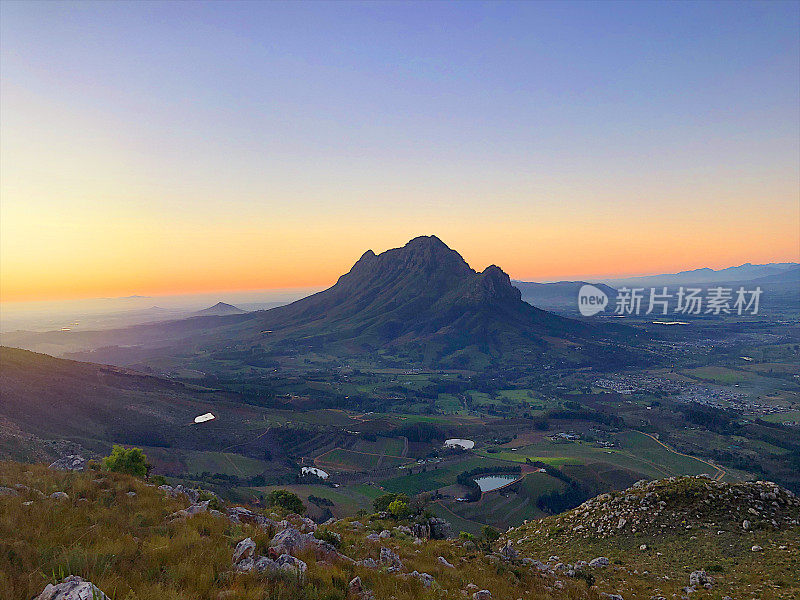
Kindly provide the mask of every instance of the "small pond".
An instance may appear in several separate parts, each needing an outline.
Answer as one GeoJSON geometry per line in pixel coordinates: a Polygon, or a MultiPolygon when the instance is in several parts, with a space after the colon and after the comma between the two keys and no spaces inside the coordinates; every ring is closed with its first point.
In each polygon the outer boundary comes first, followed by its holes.
{"type": "Polygon", "coordinates": [[[475,447],[475,442],[471,440],[465,439],[454,438],[452,439],[447,439],[445,442],[445,447],[459,447],[465,449],[471,449],[475,447]]]}
{"type": "Polygon", "coordinates": [[[475,480],[482,492],[489,492],[500,488],[517,480],[517,478],[512,476],[506,476],[502,475],[496,476],[485,476],[475,479],[475,480]]]}

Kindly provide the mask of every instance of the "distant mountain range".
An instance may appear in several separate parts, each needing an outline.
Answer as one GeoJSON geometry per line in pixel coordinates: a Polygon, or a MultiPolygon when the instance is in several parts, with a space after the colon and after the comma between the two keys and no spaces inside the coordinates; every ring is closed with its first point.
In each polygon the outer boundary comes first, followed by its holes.
{"type": "Polygon", "coordinates": [[[779,281],[787,274],[800,267],[800,263],[779,263],[757,264],[746,263],[741,265],[715,270],[707,267],[677,273],[603,280],[603,282],[613,287],[618,288],[624,285],[629,287],[634,285],[643,286],[649,286],[658,284],[665,285],[707,284],[750,281],[761,278],[774,276],[779,281]]]}
{"type": "Polygon", "coordinates": [[[462,257],[435,236],[423,236],[378,255],[368,250],[333,287],[276,309],[239,314],[207,315],[152,325],[141,325],[119,330],[96,332],[55,332],[5,339],[3,343],[51,353],[90,350],[72,356],[87,360],[117,364],[149,364],[154,358],[196,355],[237,357],[245,361],[268,355],[299,355],[314,353],[333,357],[362,356],[395,361],[398,365],[433,365],[452,368],[478,368],[495,362],[536,364],[540,363],[591,364],[613,357],[617,360],[630,361],[618,345],[636,334],[630,329],[606,325],[599,326],[561,317],[524,303],[520,290],[513,286],[507,274],[494,264],[479,273],[469,267],[462,257]]]}
{"type": "Polygon", "coordinates": [[[636,287],[681,286],[742,285],[754,287],[758,284],[767,291],[773,304],[777,301],[783,306],[787,302],[800,299],[800,263],[772,263],[760,265],[747,263],[742,265],[718,270],[703,268],[676,273],[589,282],[583,281],[564,281],[548,283],[513,281],[513,285],[521,291],[523,300],[539,308],[571,316],[577,314],[577,299],[580,288],[588,283],[604,291],[609,298],[609,303],[613,306],[616,300],[617,290],[623,287],[636,287]]]}

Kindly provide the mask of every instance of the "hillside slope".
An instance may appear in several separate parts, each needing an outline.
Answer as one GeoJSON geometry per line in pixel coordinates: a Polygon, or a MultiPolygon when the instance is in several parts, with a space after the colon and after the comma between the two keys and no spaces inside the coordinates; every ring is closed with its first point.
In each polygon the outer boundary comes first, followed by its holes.
{"type": "MultiPolygon", "coordinates": [[[[760,481],[729,484],[698,476],[641,482],[626,490],[601,495],[568,512],[529,523],[506,533],[497,543],[501,546],[509,543],[520,556],[533,556],[550,565],[541,568],[564,573],[581,569],[581,562],[600,556],[606,557],[609,564],[601,570],[603,580],[625,598],[666,598],[685,595],[693,571],[704,570],[713,583],[708,594],[697,597],[783,599],[798,598],[800,584],[795,574],[800,571],[800,498],[773,483],[760,481]]],[[[695,586],[698,592],[706,593],[701,584],[695,586]]]]}
{"type": "Polygon", "coordinates": [[[385,513],[318,524],[275,507],[265,511],[203,501],[199,491],[152,486],[128,476],[102,472],[67,473],[19,463],[0,463],[0,600],[35,597],[45,587],[75,574],[93,583],[112,598],[246,600],[266,597],[285,600],[429,600],[534,598],[544,600],[655,599],[685,596],[690,585],[692,598],[757,598],[764,600],[797,598],[800,588],[796,575],[800,566],[800,501],[783,490],[764,482],[730,485],[694,478],[662,480],[591,501],[562,517],[549,518],[506,532],[492,549],[485,540],[437,539],[448,531],[445,524],[421,515],[412,520],[391,518],[385,513]],[[628,532],[598,539],[588,530],[572,531],[567,522],[618,519],[620,510],[637,512],[643,499],[659,507],[664,520],[656,533],[632,535],[628,532]],[[745,530],[737,520],[749,502],[757,513],[745,530]],[[700,516],[688,524],[674,519],[696,513],[700,516]]]}
{"type": "MultiPolygon", "coordinates": [[[[33,435],[45,440],[64,439],[78,443],[92,451],[105,451],[112,442],[166,447],[216,450],[239,443],[239,451],[246,453],[254,435],[241,425],[249,420],[261,420],[262,414],[258,408],[244,404],[234,395],[206,390],[112,366],[72,361],[12,348],[0,347],[0,446],[0,453],[14,457],[14,430],[19,441],[24,441],[22,434],[33,435]],[[198,428],[192,424],[194,417],[212,411],[218,418],[198,428]]],[[[257,440],[260,446],[252,448],[252,454],[262,456],[269,438],[265,436],[257,440]]]]}

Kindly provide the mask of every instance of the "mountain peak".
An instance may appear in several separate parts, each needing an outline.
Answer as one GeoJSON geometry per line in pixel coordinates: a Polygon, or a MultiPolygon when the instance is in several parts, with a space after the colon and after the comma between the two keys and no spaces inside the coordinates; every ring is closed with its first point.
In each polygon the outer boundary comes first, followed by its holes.
{"type": "Polygon", "coordinates": [[[195,315],[200,316],[219,316],[235,314],[243,314],[245,311],[237,307],[224,302],[218,302],[218,303],[208,308],[196,312],[195,315]]]}
{"type": "Polygon", "coordinates": [[[406,248],[424,247],[438,247],[444,249],[451,250],[441,239],[434,235],[423,235],[410,239],[405,245],[406,248]]]}

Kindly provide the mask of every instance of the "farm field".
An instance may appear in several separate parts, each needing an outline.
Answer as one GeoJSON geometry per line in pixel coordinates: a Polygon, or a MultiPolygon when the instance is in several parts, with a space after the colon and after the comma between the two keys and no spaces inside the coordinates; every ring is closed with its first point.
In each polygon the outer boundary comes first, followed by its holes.
{"type": "Polygon", "coordinates": [[[800,410],[793,410],[785,412],[775,413],[760,417],[765,421],[775,423],[800,422],[800,410]]]}
{"type": "Polygon", "coordinates": [[[335,448],[315,458],[315,463],[321,467],[326,468],[343,470],[360,471],[394,467],[411,462],[411,459],[383,454],[361,452],[339,448],[335,448]]]}
{"type": "Polygon", "coordinates": [[[376,440],[369,440],[361,438],[357,438],[354,444],[347,449],[359,452],[378,454],[384,454],[396,457],[402,457],[405,445],[405,441],[401,438],[378,437],[376,440]]]}
{"type": "Polygon", "coordinates": [[[638,473],[647,478],[657,478],[685,474],[716,473],[714,468],[696,459],[674,453],[646,435],[633,431],[627,431],[618,436],[619,448],[601,448],[585,442],[554,442],[546,438],[513,451],[509,450],[495,453],[479,450],[478,454],[497,459],[524,463],[528,460],[543,462],[556,466],[560,466],[599,462],[606,463],[638,473]]]}
{"type": "Polygon", "coordinates": [[[692,369],[688,369],[682,372],[691,377],[716,383],[729,385],[742,383],[755,380],[758,376],[752,373],[720,366],[705,366],[692,369]]]}
{"type": "Polygon", "coordinates": [[[204,451],[186,451],[186,467],[188,472],[197,474],[205,472],[248,477],[262,473],[265,469],[265,462],[233,453],[204,451]]]}

